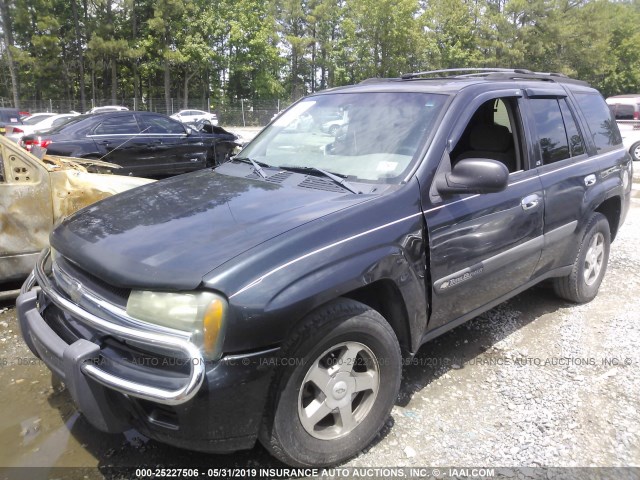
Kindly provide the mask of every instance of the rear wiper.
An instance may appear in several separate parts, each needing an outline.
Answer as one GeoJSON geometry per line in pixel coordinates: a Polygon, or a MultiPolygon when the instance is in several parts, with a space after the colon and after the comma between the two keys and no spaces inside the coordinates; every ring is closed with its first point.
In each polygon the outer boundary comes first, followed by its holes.
{"type": "Polygon", "coordinates": [[[235,157],[231,160],[251,164],[256,172],[265,180],[267,176],[261,166],[267,168],[271,166],[262,162],[258,162],[248,157],[235,157]]]}
{"type": "Polygon", "coordinates": [[[345,178],[333,173],[324,170],[316,167],[296,166],[278,166],[279,169],[285,170],[296,171],[304,173],[312,171],[317,172],[330,179],[347,190],[353,193],[357,194],[361,194],[362,192],[348,182],[345,178]]]}

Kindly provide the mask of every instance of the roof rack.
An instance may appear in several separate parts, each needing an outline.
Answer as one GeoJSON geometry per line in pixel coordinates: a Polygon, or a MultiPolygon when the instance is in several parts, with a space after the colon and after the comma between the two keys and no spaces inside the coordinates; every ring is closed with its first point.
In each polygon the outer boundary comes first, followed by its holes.
{"type": "Polygon", "coordinates": [[[443,73],[466,72],[474,72],[497,73],[512,73],[527,74],[534,73],[529,70],[523,69],[490,68],[475,68],[471,67],[469,68],[458,68],[446,69],[408,73],[402,75],[401,78],[405,80],[413,79],[418,77],[437,74],[443,73]]]}
{"type": "Polygon", "coordinates": [[[455,68],[403,74],[400,78],[403,80],[412,80],[421,77],[445,73],[460,73],[459,75],[442,76],[438,76],[434,78],[468,78],[503,79],[519,79],[549,81],[554,82],[574,83],[584,85],[589,85],[585,82],[580,80],[573,79],[561,73],[549,72],[535,72],[530,70],[524,69],[488,68],[455,68]],[[460,74],[464,72],[468,73],[460,74]]]}

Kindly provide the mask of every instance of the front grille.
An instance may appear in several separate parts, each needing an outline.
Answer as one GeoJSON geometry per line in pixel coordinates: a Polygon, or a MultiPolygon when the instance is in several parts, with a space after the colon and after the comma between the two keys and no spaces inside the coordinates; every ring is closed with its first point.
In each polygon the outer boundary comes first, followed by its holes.
{"type": "Polygon", "coordinates": [[[53,264],[53,276],[56,286],[66,294],[69,298],[74,299],[74,289],[81,285],[82,289],[86,290],[95,296],[102,298],[113,304],[125,308],[130,291],[129,289],[117,287],[109,284],[85,271],[67,259],[58,255],[53,264]]]}

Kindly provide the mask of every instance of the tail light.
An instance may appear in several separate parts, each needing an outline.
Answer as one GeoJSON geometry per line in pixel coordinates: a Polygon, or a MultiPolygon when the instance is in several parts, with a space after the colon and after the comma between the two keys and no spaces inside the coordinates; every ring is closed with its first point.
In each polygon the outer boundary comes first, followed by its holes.
{"type": "Polygon", "coordinates": [[[633,118],[635,120],[636,120],[640,119],[640,112],[638,111],[634,111],[633,118]]]}
{"type": "Polygon", "coordinates": [[[8,133],[23,133],[25,132],[21,129],[17,127],[8,127],[7,132],[8,133]]]}
{"type": "Polygon", "coordinates": [[[32,139],[23,139],[22,144],[27,151],[31,151],[34,146],[38,146],[42,148],[46,148],[52,143],[52,139],[43,139],[39,137],[32,139]]]}

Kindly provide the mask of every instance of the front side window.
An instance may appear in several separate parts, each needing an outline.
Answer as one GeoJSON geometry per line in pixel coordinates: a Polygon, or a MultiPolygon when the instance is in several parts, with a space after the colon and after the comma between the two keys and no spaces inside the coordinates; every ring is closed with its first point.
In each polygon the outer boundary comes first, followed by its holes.
{"type": "Polygon", "coordinates": [[[519,133],[520,129],[520,117],[516,97],[504,97],[489,100],[481,105],[473,114],[455,147],[450,153],[450,158],[454,164],[463,159],[478,158],[495,160],[504,164],[511,174],[524,169],[524,164],[519,133]]]}
{"type": "Polygon", "coordinates": [[[398,183],[412,164],[414,157],[430,133],[435,129],[437,120],[448,96],[426,93],[392,92],[322,94],[304,99],[283,113],[240,153],[239,157],[248,157],[271,166],[319,168],[348,178],[354,181],[398,183]]]}
{"type": "Polygon", "coordinates": [[[622,139],[613,115],[605,102],[600,95],[596,94],[582,93],[577,93],[575,96],[578,104],[585,118],[598,153],[609,150],[622,143],[622,139]]]}
{"type": "Polygon", "coordinates": [[[134,115],[124,115],[122,116],[111,117],[106,119],[94,130],[94,134],[99,135],[138,134],[140,131],[139,127],[135,119],[134,115]]]}
{"type": "Polygon", "coordinates": [[[4,183],[5,181],[4,166],[3,157],[1,151],[0,152],[0,183],[4,183]]]}

